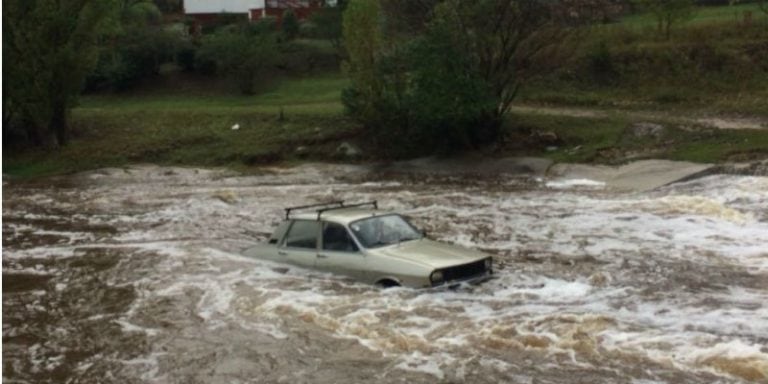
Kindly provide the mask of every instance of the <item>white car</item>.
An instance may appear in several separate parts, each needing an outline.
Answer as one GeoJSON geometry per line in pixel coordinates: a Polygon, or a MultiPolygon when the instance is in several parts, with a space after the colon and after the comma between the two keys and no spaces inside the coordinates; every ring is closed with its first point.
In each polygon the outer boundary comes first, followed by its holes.
{"type": "Polygon", "coordinates": [[[477,251],[429,240],[400,214],[379,211],[376,202],[348,205],[341,201],[329,203],[287,208],[285,219],[276,229],[267,243],[245,250],[246,256],[296,265],[345,275],[360,281],[387,287],[399,286],[422,287],[450,286],[465,282],[480,282],[492,277],[492,257],[477,251]]]}

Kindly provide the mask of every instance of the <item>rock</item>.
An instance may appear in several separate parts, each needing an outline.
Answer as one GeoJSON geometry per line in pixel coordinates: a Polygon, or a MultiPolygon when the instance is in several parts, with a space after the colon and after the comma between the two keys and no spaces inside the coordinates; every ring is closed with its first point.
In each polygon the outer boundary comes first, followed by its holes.
{"type": "Polygon", "coordinates": [[[343,142],[337,147],[336,152],[346,157],[355,157],[359,156],[363,153],[359,148],[348,142],[343,142]]]}
{"type": "Polygon", "coordinates": [[[753,176],[768,176],[768,160],[758,160],[753,162],[741,163],[729,163],[717,165],[688,176],[682,179],[678,180],[680,182],[693,180],[704,177],[721,174],[728,175],[753,176]]]}
{"type": "Polygon", "coordinates": [[[223,190],[225,191],[218,191],[216,192],[211,196],[227,204],[235,204],[238,200],[237,196],[236,195],[233,191],[227,190],[223,190]]]}
{"type": "Polygon", "coordinates": [[[666,129],[663,125],[657,124],[655,123],[642,122],[638,123],[634,123],[630,124],[627,128],[628,132],[633,136],[637,138],[651,137],[658,138],[662,136],[666,129]]]}
{"type": "Polygon", "coordinates": [[[562,142],[561,138],[553,131],[534,131],[531,135],[534,139],[540,143],[549,145],[550,146],[558,144],[562,142]]]}
{"type": "Polygon", "coordinates": [[[604,287],[608,284],[610,280],[610,276],[602,272],[598,272],[589,277],[589,281],[590,285],[597,287],[604,287]]]}
{"type": "Polygon", "coordinates": [[[305,146],[298,146],[297,148],[296,146],[295,152],[297,155],[302,156],[306,155],[308,152],[308,148],[305,146]]]}

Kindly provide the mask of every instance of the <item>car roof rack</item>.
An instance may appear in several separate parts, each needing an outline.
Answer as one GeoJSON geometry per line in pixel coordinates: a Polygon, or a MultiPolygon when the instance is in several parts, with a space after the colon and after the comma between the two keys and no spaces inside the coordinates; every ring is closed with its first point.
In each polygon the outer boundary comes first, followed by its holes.
{"type": "Polygon", "coordinates": [[[300,206],[285,208],[285,218],[286,220],[290,219],[290,214],[294,211],[307,209],[314,208],[319,208],[316,210],[317,214],[317,220],[320,220],[322,213],[333,210],[351,208],[360,207],[369,205],[373,206],[374,209],[378,209],[378,204],[376,200],[360,203],[346,205],[342,199],[338,201],[331,201],[331,202],[315,204],[300,206]]]}

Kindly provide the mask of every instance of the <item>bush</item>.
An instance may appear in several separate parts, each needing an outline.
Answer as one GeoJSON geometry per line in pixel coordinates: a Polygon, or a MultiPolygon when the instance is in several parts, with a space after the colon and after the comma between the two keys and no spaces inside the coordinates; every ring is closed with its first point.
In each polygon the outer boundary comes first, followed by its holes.
{"type": "Polygon", "coordinates": [[[176,53],[189,43],[182,36],[174,31],[170,31],[157,27],[144,27],[128,29],[125,34],[116,40],[116,47],[112,50],[102,52],[96,68],[88,77],[86,83],[86,89],[90,90],[107,89],[118,91],[129,89],[137,84],[143,79],[157,75],[161,64],[176,61],[176,53]]]}
{"type": "Polygon", "coordinates": [[[258,78],[266,73],[274,63],[277,52],[275,35],[262,33],[255,27],[250,26],[234,25],[220,30],[202,39],[202,44],[197,53],[196,62],[205,69],[211,70],[231,78],[236,81],[239,89],[243,94],[254,94],[258,78]]]}
{"type": "MultiPolygon", "coordinates": [[[[364,124],[366,136],[384,157],[404,158],[427,154],[445,154],[478,147],[494,142],[499,136],[500,122],[496,117],[496,109],[499,103],[488,84],[476,72],[466,52],[456,47],[451,40],[445,23],[430,29],[428,33],[413,39],[408,43],[386,51],[379,51],[375,61],[364,64],[365,53],[372,36],[368,33],[351,34],[350,57],[357,61],[353,78],[353,86],[343,91],[342,100],[348,112],[364,124]]],[[[355,10],[353,2],[349,9],[355,10]]]]}
{"type": "Polygon", "coordinates": [[[287,39],[291,40],[297,37],[299,33],[299,22],[293,11],[290,8],[283,12],[281,28],[283,32],[287,39]]]}
{"type": "Polygon", "coordinates": [[[325,47],[317,44],[317,42],[296,40],[291,42],[284,43],[279,46],[280,54],[275,66],[292,74],[304,74],[319,70],[332,71],[338,70],[339,62],[336,52],[332,47],[325,47]]]}
{"type": "Polygon", "coordinates": [[[614,66],[613,57],[607,43],[604,41],[600,41],[587,55],[590,76],[597,84],[605,85],[613,83],[616,79],[618,74],[614,66]]]}

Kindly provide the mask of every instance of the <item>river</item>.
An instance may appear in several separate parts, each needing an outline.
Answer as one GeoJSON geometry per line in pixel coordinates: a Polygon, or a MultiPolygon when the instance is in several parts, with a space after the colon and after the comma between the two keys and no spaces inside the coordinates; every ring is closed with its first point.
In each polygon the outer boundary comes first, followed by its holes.
{"type": "Polygon", "coordinates": [[[139,166],[27,181],[3,180],[3,382],[10,383],[464,383],[713,383],[768,382],[768,177],[713,175],[644,192],[618,191],[592,180],[523,178],[501,175],[486,177],[383,173],[356,166],[310,164],[291,168],[271,168],[248,176],[220,170],[139,166]],[[495,256],[496,280],[450,290],[380,289],[323,273],[245,258],[239,252],[266,237],[283,216],[282,207],[342,198],[351,202],[378,199],[381,208],[404,213],[436,239],[482,250],[495,256]]]}

